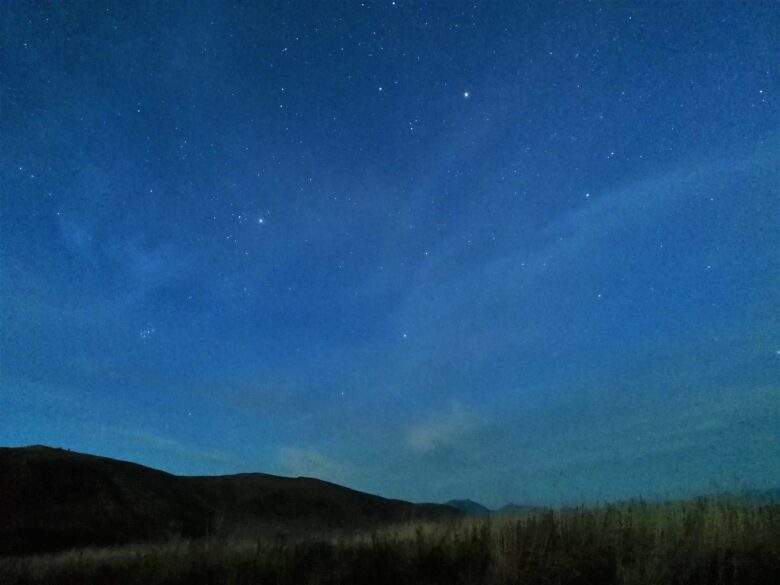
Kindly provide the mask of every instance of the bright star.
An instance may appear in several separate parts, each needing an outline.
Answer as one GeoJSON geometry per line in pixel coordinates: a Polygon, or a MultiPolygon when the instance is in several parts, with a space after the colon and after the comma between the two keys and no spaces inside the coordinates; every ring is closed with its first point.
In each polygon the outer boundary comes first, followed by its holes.
{"type": "Polygon", "coordinates": [[[470,97],[470,92],[466,91],[465,91],[463,95],[465,99],[470,97]]]}

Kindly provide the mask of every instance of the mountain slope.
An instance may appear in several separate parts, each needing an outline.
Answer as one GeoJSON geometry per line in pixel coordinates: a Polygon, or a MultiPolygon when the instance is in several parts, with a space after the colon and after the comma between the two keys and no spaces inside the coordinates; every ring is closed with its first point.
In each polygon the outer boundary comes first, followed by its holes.
{"type": "Polygon", "coordinates": [[[40,552],[89,545],[106,545],[164,539],[174,536],[197,537],[225,531],[266,529],[280,531],[360,527],[415,518],[459,517],[459,511],[445,505],[417,504],[375,496],[311,478],[287,478],[258,473],[208,477],[177,476],[132,463],[41,446],[20,448],[0,448],[0,555],[40,552]]]}
{"type": "Polygon", "coordinates": [[[453,507],[461,511],[468,516],[487,516],[493,512],[488,508],[479,503],[469,499],[456,499],[446,502],[446,505],[453,507]]]}

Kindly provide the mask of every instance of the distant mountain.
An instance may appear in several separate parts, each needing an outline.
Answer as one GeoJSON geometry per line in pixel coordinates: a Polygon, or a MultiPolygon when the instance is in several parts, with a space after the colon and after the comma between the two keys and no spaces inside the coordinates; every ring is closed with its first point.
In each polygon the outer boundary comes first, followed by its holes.
{"type": "Polygon", "coordinates": [[[446,506],[450,506],[459,510],[468,516],[486,516],[492,513],[490,509],[476,502],[469,499],[457,499],[446,502],[446,506]]]}
{"type": "Polygon", "coordinates": [[[508,504],[494,511],[479,503],[469,499],[456,499],[446,502],[446,505],[456,508],[468,516],[489,516],[514,515],[537,511],[541,509],[539,506],[528,505],[508,504]]]}
{"type": "Polygon", "coordinates": [[[288,478],[259,473],[197,477],[177,476],[133,463],[42,446],[0,449],[0,555],[31,553],[90,545],[105,545],[165,539],[174,536],[193,537],[237,531],[282,533],[362,527],[412,519],[459,518],[463,513],[449,506],[436,504],[418,504],[371,495],[312,478],[288,478]]]}

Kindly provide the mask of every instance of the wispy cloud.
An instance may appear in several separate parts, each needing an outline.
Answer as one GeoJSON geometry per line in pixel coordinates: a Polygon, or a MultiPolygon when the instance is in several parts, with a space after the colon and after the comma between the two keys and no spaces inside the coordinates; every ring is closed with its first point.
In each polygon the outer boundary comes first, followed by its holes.
{"type": "Polygon", "coordinates": [[[421,422],[409,426],[406,430],[404,440],[406,448],[414,453],[425,455],[438,453],[442,451],[454,449],[466,442],[480,429],[481,424],[480,420],[475,414],[456,403],[452,405],[449,411],[435,415],[421,422]]]}
{"type": "Polygon", "coordinates": [[[247,464],[236,456],[216,449],[203,449],[191,447],[173,439],[154,433],[124,429],[115,429],[103,429],[104,432],[120,439],[128,445],[131,449],[140,447],[144,453],[156,452],[171,463],[166,468],[174,471],[185,470],[195,464],[204,464],[228,470],[248,469],[247,464]]]}
{"type": "Polygon", "coordinates": [[[281,447],[278,455],[279,465],[283,473],[287,475],[312,477],[338,483],[348,483],[350,475],[348,464],[340,463],[320,451],[308,449],[285,447],[281,447]]]}
{"type": "Polygon", "coordinates": [[[86,224],[72,217],[67,217],[60,214],[58,217],[58,223],[61,237],[66,248],[73,254],[82,260],[92,263],[94,262],[94,240],[92,232],[86,224]]]}
{"type": "Polygon", "coordinates": [[[156,290],[196,275],[199,268],[175,243],[163,241],[152,241],[140,232],[132,234],[108,232],[105,221],[86,212],[68,210],[60,213],[57,218],[62,244],[76,259],[104,275],[111,274],[119,290],[112,291],[112,301],[125,306],[142,301],[156,290]]]}
{"type": "MultiPolygon", "coordinates": [[[[713,157],[690,161],[678,168],[669,169],[590,198],[579,207],[540,226],[529,226],[522,236],[503,238],[476,256],[469,250],[471,245],[456,233],[443,239],[405,291],[394,320],[408,328],[416,348],[395,368],[417,373],[422,366],[439,363],[447,365],[488,363],[506,355],[555,350],[549,346],[586,341],[594,312],[581,311],[582,303],[608,297],[611,292],[603,275],[613,275],[618,264],[636,281],[645,275],[636,266],[660,261],[658,245],[686,228],[681,222],[708,201],[711,194],[731,196],[725,191],[735,175],[743,174],[752,179],[770,169],[769,147],[730,158],[713,157]],[[472,269],[449,269],[448,257],[471,254],[472,269]],[[566,316],[570,314],[581,321],[579,329],[566,316]],[[515,332],[506,327],[512,322],[515,332]],[[613,250],[623,250],[622,256],[613,250]]],[[[494,229],[516,219],[496,217],[494,229]]],[[[675,260],[678,264],[687,251],[682,249],[675,260]]]]}
{"type": "Polygon", "coordinates": [[[105,254],[108,261],[112,262],[130,285],[123,302],[130,303],[143,300],[146,296],[161,288],[185,279],[192,275],[195,269],[193,265],[177,247],[170,243],[148,244],[141,236],[132,238],[114,239],[105,244],[105,254]]]}

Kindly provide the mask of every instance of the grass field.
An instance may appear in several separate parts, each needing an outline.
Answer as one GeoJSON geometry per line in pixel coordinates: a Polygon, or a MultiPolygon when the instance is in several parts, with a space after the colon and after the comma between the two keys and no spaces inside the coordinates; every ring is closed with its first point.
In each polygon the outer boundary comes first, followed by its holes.
{"type": "Polygon", "coordinates": [[[185,583],[283,585],[332,584],[388,585],[419,584],[555,584],[622,585],[745,584],[768,585],[780,582],[780,506],[750,506],[732,502],[703,500],[685,503],[659,504],[636,503],[603,507],[540,511],[518,516],[398,525],[371,532],[349,535],[236,537],[218,536],[198,541],[175,540],[158,544],[142,544],[102,549],[78,549],[60,554],[0,559],[0,583],[119,584],[185,583]]]}

